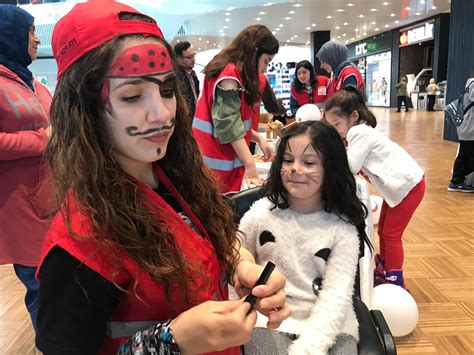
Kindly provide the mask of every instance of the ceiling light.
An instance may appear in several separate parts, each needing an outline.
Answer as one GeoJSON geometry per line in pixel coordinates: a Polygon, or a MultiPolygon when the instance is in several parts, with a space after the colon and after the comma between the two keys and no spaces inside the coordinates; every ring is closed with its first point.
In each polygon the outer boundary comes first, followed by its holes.
{"type": "Polygon", "coordinates": [[[228,22],[230,21],[230,18],[225,18],[225,21],[228,22]]]}
{"type": "Polygon", "coordinates": [[[345,36],[348,34],[344,33],[342,35],[343,37],[347,37],[345,36]]]}
{"type": "Polygon", "coordinates": [[[199,41],[203,40],[201,39],[203,38],[199,37],[199,41]]]}
{"type": "Polygon", "coordinates": [[[289,38],[287,41],[286,39],[286,42],[290,42],[289,38]]]}
{"type": "Polygon", "coordinates": [[[366,29],[368,27],[365,25],[363,25],[363,29],[366,29]]]}
{"type": "Polygon", "coordinates": [[[407,6],[406,8],[405,6],[405,10],[409,11],[411,8],[407,6]]]}
{"type": "Polygon", "coordinates": [[[335,11],[340,12],[344,12],[344,9],[338,9],[335,11]]]}
{"type": "Polygon", "coordinates": [[[371,24],[374,25],[377,23],[374,21],[372,21],[371,24]]]}
{"type": "Polygon", "coordinates": [[[388,28],[390,26],[387,24],[386,23],[385,28],[388,28]]]}
{"type": "Polygon", "coordinates": [[[288,16],[283,19],[287,20],[291,20],[291,17],[288,16]]]}
{"type": "Polygon", "coordinates": [[[333,16],[329,15],[325,17],[328,19],[332,19],[332,17],[333,16]]]}
{"type": "Polygon", "coordinates": [[[234,7],[230,7],[225,10],[227,11],[232,11],[237,8],[234,7]]]}
{"type": "Polygon", "coordinates": [[[216,43],[213,43],[213,46],[216,46],[216,43]]]}
{"type": "Polygon", "coordinates": [[[312,28],[310,27],[306,27],[306,30],[310,30],[312,28]]]}
{"type": "Polygon", "coordinates": [[[391,17],[395,17],[395,14],[393,13],[390,14],[391,17]]]}
{"type": "Polygon", "coordinates": [[[432,6],[431,8],[432,10],[436,10],[438,8],[436,6],[432,6]]]}
{"type": "Polygon", "coordinates": [[[207,39],[206,43],[209,44],[209,41],[207,39]]]}
{"type": "Polygon", "coordinates": [[[296,12],[292,10],[287,13],[291,14],[295,14],[296,12]]]}
{"type": "Polygon", "coordinates": [[[335,29],[337,30],[341,27],[338,26],[336,26],[335,29]]]}
{"type": "Polygon", "coordinates": [[[365,16],[362,14],[361,14],[357,17],[362,18],[365,16]]]}
{"type": "Polygon", "coordinates": [[[382,5],[386,6],[390,4],[391,3],[386,2],[383,2],[382,5]]]}
{"type": "Polygon", "coordinates": [[[342,37],[340,35],[336,37],[339,39],[342,37]]]}
{"type": "Polygon", "coordinates": [[[274,36],[277,32],[276,31],[272,31],[272,33],[274,36]]]}
{"type": "Polygon", "coordinates": [[[350,42],[347,40],[346,39],[345,44],[348,44],[350,42]]]}
{"type": "Polygon", "coordinates": [[[397,24],[400,22],[397,20],[394,22],[397,24]]]}
{"type": "Polygon", "coordinates": [[[198,51],[201,51],[201,48],[199,46],[198,51]]]}
{"type": "Polygon", "coordinates": [[[349,4],[345,4],[350,7],[354,6],[354,4],[352,3],[347,3],[349,4]]]}
{"type": "Polygon", "coordinates": [[[357,28],[355,28],[354,31],[359,31],[359,29],[357,28]]]}
{"type": "Polygon", "coordinates": [[[265,15],[267,13],[263,11],[262,11],[257,14],[261,15],[265,15]]]}
{"type": "Polygon", "coordinates": [[[368,34],[365,32],[362,34],[365,36],[368,34]]]}
{"type": "Polygon", "coordinates": [[[284,25],[283,24],[279,24],[279,27],[284,27],[284,25]]]}
{"type": "Polygon", "coordinates": [[[378,28],[373,29],[376,31],[377,31],[381,30],[378,28]]]}
{"type": "Polygon", "coordinates": [[[377,9],[373,8],[369,10],[373,12],[377,11],[377,9]]]}
{"type": "Polygon", "coordinates": [[[230,14],[232,13],[227,12],[223,15],[228,16],[232,15],[230,14]]]}
{"type": "Polygon", "coordinates": [[[264,6],[270,6],[274,4],[275,3],[269,2],[263,5],[264,6]]]}
{"type": "Polygon", "coordinates": [[[344,22],[343,25],[346,26],[349,24],[346,22],[344,22]]]}
{"type": "Polygon", "coordinates": [[[228,27],[230,26],[226,26],[226,25],[221,28],[226,29],[230,28],[228,27]]]}
{"type": "Polygon", "coordinates": [[[219,29],[218,32],[224,32],[223,29],[219,29]]]}
{"type": "Polygon", "coordinates": [[[425,0],[420,0],[420,4],[425,4],[425,0]]]}
{"type": "Polygon", "coordinates": [[[299,7],[304,6],[302,4],[298,3],[297,3],[292,6],[296,7],[299,7]]]}
{"type": "Polygon", "coordinates": [[[274,30],[279,31],[280,31],[280,28],[277,28],[274,30]]]}
{"type": "Polygon", "coordinates": [[[352,37],[351,40],[354,40],[356,38],[352,37]]]}
{"type": "Polygon", "coordinates": [[[257,21],[261,21],[261,19],[262,18],[258,17],[254,19],[257,21]]]}
{"type": "Polygon", "coordinates": [[[292,36],[295,38],[296,38],[299,36],[297,35],[292,36]]]}
{"type": "Polygon", "coordinates": [[[310,26],[315,27],[317,25],[314,23],[310,26]]]}
{"type": "Polygon", "coordinates": [[[418,12],[414,15],[418,16],[421,15],[421,14],[422,13],[418,12]]]}

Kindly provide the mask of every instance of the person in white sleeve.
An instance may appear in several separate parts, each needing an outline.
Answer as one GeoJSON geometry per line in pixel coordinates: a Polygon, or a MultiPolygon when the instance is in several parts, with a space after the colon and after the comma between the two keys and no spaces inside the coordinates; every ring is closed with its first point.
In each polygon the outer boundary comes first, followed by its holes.
{"type": "Polygon", "coordinates": [[[349,164],[353,174],[361,173],[378,191],[384,199],[378,224],[380,254],[376,254],[375,284],[391,283],[405,288],[402,268],[404,257],[402,238],[403,233],[424,196],[425,188],[424,172],[414,159],[400,146],[376,130],[377,119],[367,107],[360,91],[354,86],[348,86],[328,100],[325,107],[327,121],[335,127],[342,139],[346,142],[349,164]]]}
{"type": "Polygon", "coordinates": [[[274,262],[278,270],[286,276],[286,289],[287,301],[292,309],[292,315],[276,330],[255,328],[251,343],[245,345],[245,355],[265,355],[288,354],[292,355],[339,354],[357,354],[358,324],[352,304],[355,277],[361,246],[364,242],[371,246],[365,233],[365,217],[368,211],[356,195],[356,181],[349,168],[345,148],[335,129],[321,121],[306,121],[294,125],[286,130],[280,142],[266,182],[261,191],[262,198],[255,202],[243,217],[239,226],[244,235],[243,245],[253,254],[257,263],[263,266],[268,261],[274,262]]]}

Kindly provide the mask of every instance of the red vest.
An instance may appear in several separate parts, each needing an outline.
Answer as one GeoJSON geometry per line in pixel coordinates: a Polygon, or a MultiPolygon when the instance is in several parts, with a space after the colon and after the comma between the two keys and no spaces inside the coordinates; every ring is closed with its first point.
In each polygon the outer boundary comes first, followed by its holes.
{"type": "Polygon", "coordinates": [[[351,64],[347,64],[340,72],[338,76],[332,79],[329,84],[328,89],[327,97],[329,98],[336,92],[342,90],[343,83],[346,79],[352,75],[356,78],[357,82],[357,86],[363,95],[365,96],[364,87],[364,82],[362,77],[359,71],[351,64]]]}
{"type": "MultiPolygon", "coordinates": [[[[197,105],[193,123],[193,133],[196,140],[200,147],[205,162],[208,167],[215,172],[216,177],[220,183],[219,187],[222,193],[232,191],[240,191],[245,169],[230,143],[225,144],[221,144],[215,131],[212,119],[212,109],[216,87],[219,82],[225,79],[235,79],[242,87],[242,80],[238,69],[235,64],[229,63],[224,69],[218,77],[210,78],[205,79],[202,93],[197,105]]],[[[250,142],[252,122],[254,115],[253,107],[246,102],[243,90],[241,96],[241,106],[240,113],[246,132],[245,139],[248,145],[250,142]]]]}
{"type": "Polygon", "coordinates": [[[292,84],[291,91],[291,95],[296,101],[299,107],[300,107],[306,104],[311,103],[317,104],[322,103],[326,100],[327,96],[327,87],[329,82],[329,78],[325,76],[319,75],[316,78],[316,82],[313,88],[310,97],[310,92],[305,89],[300,91],[296,90],[295,86],[292,84]]]}
{"type": "MultiPolygon", "coordinates": [[[[109,247],[102,246],[86,235],[91,235],[91,229],[88,217],[80,213],[72,200],[71,207],[71,228],[85,238],[72,238],[68,232],[63,216],[59,212],[53,222],[43,244],[42,263],[51,249],[57,245],[103,277],[128,291],[122,293],[117,306],[112,313],[108,322],[106,335],[99,354],[116,354],[118,348],[125,340],[136,332],[150,327],[158,322],[173,318],[192,307],[177,288],[172,287],[170,301],[167,299],[165,286],[154,279],[144,270],[124,251],[118,247],[112,252],[109,247]],[[135,289],[134,280],[138,281],[135,289]],[[139,299],[134,294],[139,295],[139,299]]],[[[214,248],[202,225],[161,169],[156,165],[155,170],[160,183],[163,183],[180,205],[185,213],[192,221],[194,226],[201,231],[202,236],[197,233],[156,193],[149,187],[139,182],[139,188],[154,205],[149,207],[172,231],[178,247],[189,262],[196,265],[195,271],[191,271],[192,281],[190,285],[197,304],[209,300],[228,300],[227,282],[223,282],[222,274],[214,248]]],[[[230,348],[222,351],[209,354],[239,355],[239,348],[230,348]]]]}

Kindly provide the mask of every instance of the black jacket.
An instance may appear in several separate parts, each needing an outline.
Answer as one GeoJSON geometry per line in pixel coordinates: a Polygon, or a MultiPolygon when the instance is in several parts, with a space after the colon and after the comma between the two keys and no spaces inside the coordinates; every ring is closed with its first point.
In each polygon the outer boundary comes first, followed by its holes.
{"type": "MultiPolygon", "coordinates": [[[[176,72],[178,79],[178,84],[179,82],[181,92],[185,99],[188,104],[189,108],[190,119],[193,119],[196,106],[197,102],[195,100],[190,82],[187,75],[186,70],[182,67],[178,65],[176,68],[176,72]]],[[[199,97],[199,81],[194,70],[192,70],[191,73],[195,88],[197,97],[199,97]]]]}

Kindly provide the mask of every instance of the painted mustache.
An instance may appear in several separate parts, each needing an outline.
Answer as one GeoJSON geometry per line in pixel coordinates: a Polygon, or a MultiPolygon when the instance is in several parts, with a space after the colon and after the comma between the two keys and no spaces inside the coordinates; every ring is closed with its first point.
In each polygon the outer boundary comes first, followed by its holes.
{"type": "Polygon", "coordinates": [[[139,127],[133,126],[126,127],[126,131],[129,136],[143,136],[162,131],[171,130],[175,125],[175,120],[174,116],[171,120],[171,124],[169,125],[162,126],[161,128],[151,128],[144,131],[137,131],[139,127]]]}

